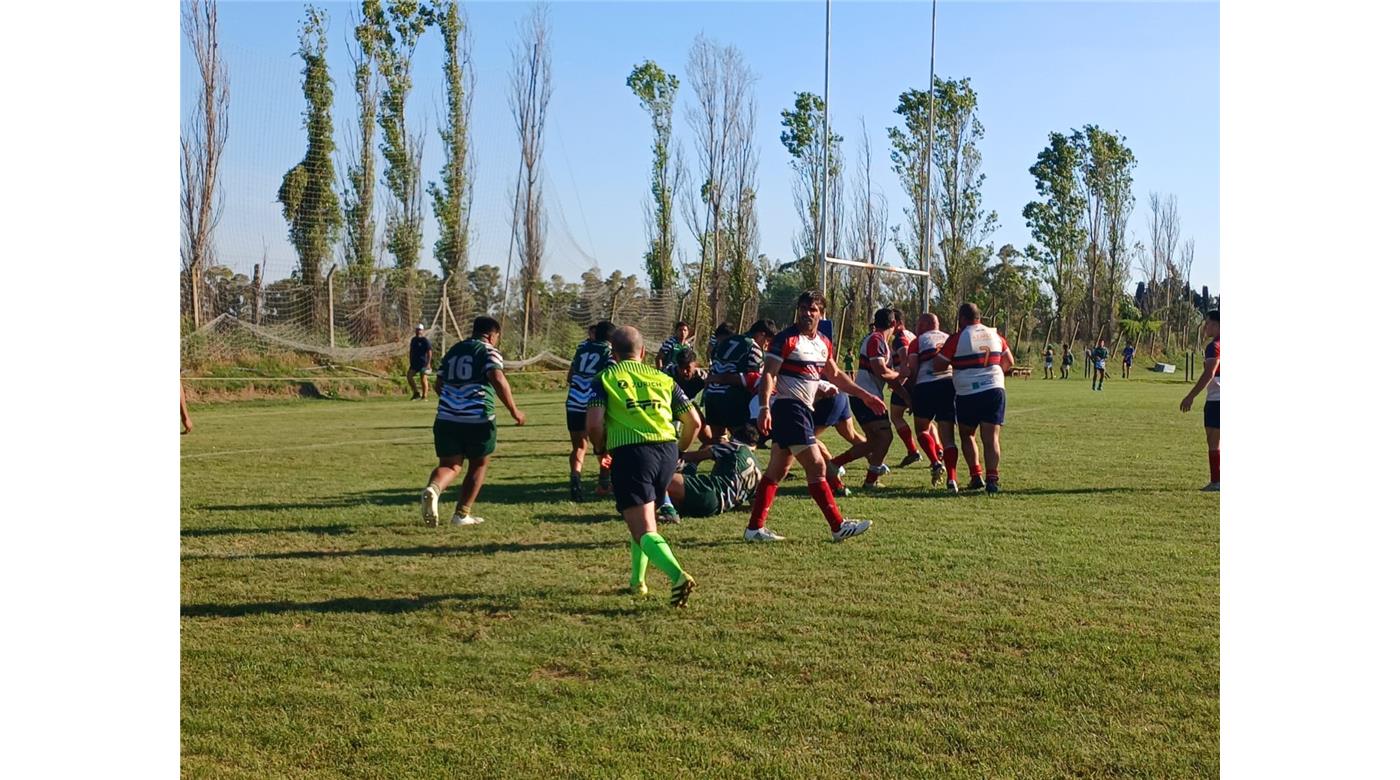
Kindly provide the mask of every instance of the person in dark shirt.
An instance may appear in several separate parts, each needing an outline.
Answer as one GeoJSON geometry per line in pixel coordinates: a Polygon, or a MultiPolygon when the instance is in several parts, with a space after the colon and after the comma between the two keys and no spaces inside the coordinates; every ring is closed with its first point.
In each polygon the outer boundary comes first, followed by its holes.
{"type": "Polygon", "coordinates": [[[665,367],[665,371],[692,401],[698,398],[705,385],[708,378],[708,372],[697,365],[697,357],[693,349],[688,347],[679,348],[673,355],[671,363],[665,367]]]}
{"type": "Polygon", "coordinates": [[[1136,350],[1134,345],[1130,343],[1124,349],[1122,353],[1122,378],[1126,379],[1130,377],[1131,370],[1136,350]]]}
{"type": "Polygon", "coordinates": [[[424,334],[424,326],[420,324],[416,327],[415,335],[411,340],[409,348],[409,366],[407,376],[409,387],[412,394],[412,400],[420,400],[426,398],[427,390],[427,381],[426,374],[431,364],[432,347],[430,341],[424,334]]]}
{"type": "Polygon", "coordinates": [[[1062,344],[1061,373],[1060,379],[1068,379],[1070,367],[1073,365],[1074,357],[1069,344],[1062,344]]]}
{"type": "Polygon", "coordinates": [[[1092,389],[1096,391],[1102,391],[1104,379],[1106,378],[1106,362],[1110,354],[1105,345],[1105,339],[1099,339],[1096,346],[1092,349],[1089,356],[1093,366],[1092,389]]]}

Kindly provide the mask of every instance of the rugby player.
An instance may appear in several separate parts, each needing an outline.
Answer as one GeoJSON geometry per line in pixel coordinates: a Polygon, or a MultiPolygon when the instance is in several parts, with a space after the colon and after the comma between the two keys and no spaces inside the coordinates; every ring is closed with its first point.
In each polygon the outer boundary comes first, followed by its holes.
{"type": "Polygon", "coordinates": [[[681,349],[689,346],[690,326],[685,321],[680,321],[675,324],[674,335],[669,337],[661,344],[656,356],[655,366],[663,370],[675,360],[676,353],[681,349]]]}
{"type": "MultiPolygon", "coordinates": [[[[609,340],[615,326],[606,319],[590,327],[590,338],[577,346],[567,378],[566,420],[571,442],[570,465],[570,499],[578,503],[584,500],[581,473],[586,452],[586,414],[593,380],[597,374],[613,362],[609,340]]],[[[610,471],[606,450],[595,449],[594,453],[599,462],[598,482],[594,492],[597,496],[611,495],[610,471]]]]}
{"type": "Polygon", "coordinates": [[[980,309],[973,303],[963,303],[958,310],[958,331],[950,336],[932,360],[932,370],[938,373],[952,366],[955,395],[955,409],[964,457],[972,474],[968,489],[975,490],[984,487],[975,436],[980,432],[985,451],[987,469],[985,486],[989,494],[999,492],[1000,430],[1004,420],[1006,402],[1004,376],[1014,365],[1014,359],[1005,339],[995,329],[981,324],[980,309]]]}
{"type": "Polygon", "coordinates": [[[859,386],[836,366],[830,341],[817,329],[826,305],[825,297],[814,291],[804,291],[796,302],[797,323],[785,329],[774,338],[765,356],[763,372],[758,391],[760,402],[758,425],[760,434],[772,436],[773,444],[767,469],[755,493],[748,527],[744,535],[745,541],[777,541],[783,538],[764,526],[780,482],[790,469],[794,458],[801,464],[807,478],[809,494],[822,511],[836,543],[866,532],[871,521],[847,520],[842,517],[826,477],[824,460],[814,438],[813,405],[818,385],[823,377],[877,414],[886,412],[883,400],[859,386]]]}
{"type": "Polygon", "coordinates": [[[482,486],[488,463],[496,445],[495,400],[498,395],[518,425],[524,425],[526,418],[514,402],[510,386],[503,372],[503,361],[496,347],[500,340],[501,326],[494,318],[478,316],[473,322],[471,337],[453,346],[443,357],[434,388],[440,399],[433,429],[435,449],[439,461],[420,497],[421,516],[427,526],[439,526],[438,499],[441,493],[459,474],[465,460],[468,466],[451,523],[455,526],[477,525],[485,519],[471,514],[472,508],[482,486]]]}
{"type": "Polygon", "coordinates": [[[1102,392],[1103,382],[1106,377],[1106,362],[1110,354],[1105,345],[1105,340],[1100,338],[1090,355],[1093,367],[1092,384],[1093,390],[1102,392]]]}
{"type": "Polygon", "coordinates": [[[691,464],[712,458],[714,465],[710,474],[675,474],[667,488],[667,493],[675,505],[688,517],[704,517],[717,515],[741,506],[749,501],[761,478],[762,472],[751,448],[745,444],[733,442],[720,442],[693,452],[683,453],[682,460],[691,464]]]}
{"type": "Polygon", "coordinates": [[[951,367],[935,370],[934,358],[949,338],[948,334],[940,330],[937,316],[926,311],[917,322],[918,334],[915,353],[906,368],[905,377],[913,386],[915,428],[921,445],[930,460],[931,482],[936,488],[941,476],[947,475],[946,490],[957,493],[956,472],[957,447],[954,428],[955,416],[955,397],[951,367]]]}
{"type": "MultiPolygon", "coordinates": [[[[861,343],[858,354],[858,368],[855,383],[869,395],[882,398],[884,385],[899,378],[899,374],[888,365],[890,357],[889,339],[894,328],[893,309],[881,308],[875,312],[870,332],[861,343]]],[[[875,411],[854,396],[850,401],[853,413],[869,443],[867,456],[868,466],[863,488],[881,487],[878,478],[889,471],[884,459],[893,440],[888,413],[875,411]]]]}
{"type": "Polygon", "coordinates": [[[897,388],[891,393],[890,404],[890,415],[895,433],[906,448],[906,455],[897,466],[902,468],[922,460],[915,443],[915,437],[905,417],[913,386],[907,383],[908,375],[903,372],[902,368],[916,342],[916,334],[908,330],[900,309],[892,309],[895,324],[892,335],[890,366],[901,373],[901,378],[891,388],[897,388]]]}
{"type": "Polygon", "coordinates": [[[1204,409],[1204,422],[1208,451],[1210,482],[1200,490],[1207,492],[1218,492],[1220,488],[1220,312],[1216,309],[1208,312],[1203,327],[1205,334],[1210,340],[1205,349],[1203,371],[1192,388],[1179,405],[1183,413],[1189,412],[1196,397],[1202,390],[1206,389],[1206,401],[1204,409]]]}

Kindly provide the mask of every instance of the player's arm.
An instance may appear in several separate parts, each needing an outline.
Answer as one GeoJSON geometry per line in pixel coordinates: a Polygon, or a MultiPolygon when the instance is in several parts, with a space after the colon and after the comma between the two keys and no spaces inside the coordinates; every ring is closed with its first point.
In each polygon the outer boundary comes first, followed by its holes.
{"type": "Polygon", "coordinates": [[[1001,336],[1001,344],[1002,348],[1000,362],[1003,372],[1009,373],[1015,364],[1014,357],[1005,338],[1001,336]]]}
{"type": "Polygon", "coordinates": [[[1214,376],[1218,366],[1218,358],[1209,357],[1204,360],[1203,370],[1192,388],[1181,402],[1180,406],[1181,412],[1189,412],[1196,397],[1209,383],[1214,376]]]}
{"type": "MultiPolygon", "coordinates": [[[[518,409],[514,401],[510,385],[503,372],[498,368],[490,368],[488,372],[488,378],[496,392],[515,420],[517,426],[525,426],[526,419],[524,413],[518,409]]],[[[440,375],[437,381],[441,382],[440,375]]]]}
{"type": "Polygon", "coordinates": [[[783,358],[776,354],[768,353],[764,359],[762,375],[759,380],[757,391],[759,402],[757,425],[760,434],[766,436],[770,435],[772,425],[771,418],[770,401],[774,388],[777,375],[783,362],[783,358]]]}
{"type": "Polygon", "coordinates": [[[839,369],[834,359],[829,356],[822,373],[824,377],[838,388],[853,397],[860,399],[877,414],[883,413],[887,408],[883,399],[863,389],[853,380],[839,369]]]}

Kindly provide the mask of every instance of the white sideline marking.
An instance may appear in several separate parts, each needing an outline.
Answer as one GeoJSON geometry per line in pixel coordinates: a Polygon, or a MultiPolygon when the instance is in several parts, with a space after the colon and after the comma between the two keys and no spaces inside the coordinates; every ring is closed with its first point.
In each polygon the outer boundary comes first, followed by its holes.
{"type": "Polygon", "coordinates": [[[402,437],[396,438],[365,440],[357,440],[341,442],[285,446],[281,447],[258,448],[237,450],[224,450],[220,451],[188,454],[181,455],[181,459],[196,459],[232,455],[279,452],[284,451],[315,449],[374,444],[423,442],[428,440],[423,437],[402,437]]]}

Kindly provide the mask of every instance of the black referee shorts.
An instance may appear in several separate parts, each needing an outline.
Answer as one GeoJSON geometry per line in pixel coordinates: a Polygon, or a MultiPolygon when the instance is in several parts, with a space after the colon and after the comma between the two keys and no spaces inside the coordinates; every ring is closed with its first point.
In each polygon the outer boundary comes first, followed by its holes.
{"type": "Polygon", "coordinates": [[[679,455],[677,444],[673,442],[625,445],[612,450],[612,483],[618,512],[651,502],[659,502],[674,475],[679,455]]]}

